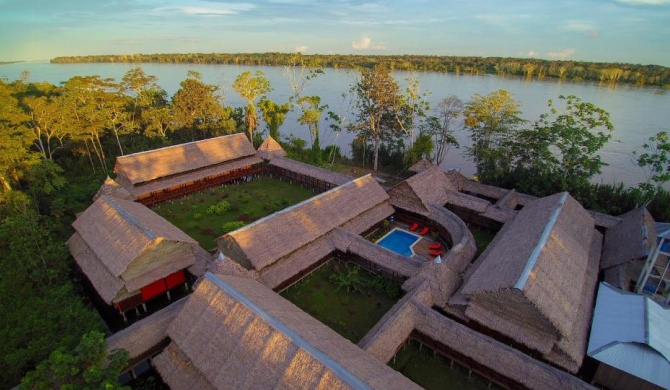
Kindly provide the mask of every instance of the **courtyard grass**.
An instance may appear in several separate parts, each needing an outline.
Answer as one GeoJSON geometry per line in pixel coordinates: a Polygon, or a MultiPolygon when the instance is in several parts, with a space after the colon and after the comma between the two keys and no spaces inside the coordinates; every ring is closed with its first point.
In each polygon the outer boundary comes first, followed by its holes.
{"type": "Polygon", "coordinates": [[[332,260],[286,290],[281,293],[281,295],[324,324],[328,326],[342,336],[355,343],[359,342],[365,335],[398,300],[401,294],[400,287],[390,279],[379,276],[372,275],[356,265],[343,263],[337,260],[332,260]]]}
{"type": "Polygon", "coordinates": [[[228,184],[210,188],[161,203],[152,207],[155,212],[163,217],[197,241],[204,249],[209,250],[215,248],[215,239],[227,232],[227,228],[232,230],[307,199],[316,195],[316,192],[277,178],[261,175],[250,181],[237,184],[228,184]]]}
{"type": "Polygon", "coordinates": [[[474,225],[470,225],[469,229],[475,239],[477,246],[478,251],[477,252],[478,255],[482,253],[488,246],[492,241],[497,233],[474,225]]]}

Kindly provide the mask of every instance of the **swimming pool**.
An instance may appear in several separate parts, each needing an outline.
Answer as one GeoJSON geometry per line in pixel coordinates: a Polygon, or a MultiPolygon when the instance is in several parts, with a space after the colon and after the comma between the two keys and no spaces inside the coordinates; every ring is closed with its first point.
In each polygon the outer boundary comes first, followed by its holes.
{"type": "Polygon", "coordinates": [[[414,255],[412,247],[420,238],[419,236],[397,228],[395,228],[380,239],[377,243],[379,245],[406,257],[410,257],[414,255]]]}

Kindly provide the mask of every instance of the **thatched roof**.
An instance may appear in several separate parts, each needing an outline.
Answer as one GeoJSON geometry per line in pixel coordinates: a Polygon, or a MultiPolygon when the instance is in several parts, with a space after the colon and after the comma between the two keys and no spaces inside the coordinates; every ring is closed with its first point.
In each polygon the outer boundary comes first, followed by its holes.
{"type": "Polygon", "coordinates": [[[398,184],[389,190],[389,195],[391,198],[391,203],[396,207],[422,214],[427,215],[429,204],[444,205],[449,198],[451,192],[457,193],[458,189],[458,183],[453,180],[441,169],[436,166],[432,165],[398,184]]]}
{"type": "Polygon", "coordinates": [[[128,351],[132,361],[139,357],[144,356],[150,351],[167,339],[167,329],[186,302],[187,298],[182,298],[166,307],[114,334],[107,338],[107,350],[110,352],[117,349],[124,349],[128,351]]]}
{"type": "Polygon", "coordinates": [[[329,183],[334,186],[338,186],[347,183],[355,178],[345,174],[335,172],[311,165],[287,158],[276,156],[270,160],[268,165],[271,167],[275,167],[290,171],[294,173],[329,183]]]}
{"type": "Polygon", "coordinates": [[[167,331],[173,343],[154,360],[157,371],[173,390],[199,388],[227,389],[232,388],[372,388],[397,389],[418,388],[414,383],[305,313],[293,304],[254,280],[229,276],[218,277],[208,273],[167,331]]]}
{"type": "Polygon", "coordinates": [[[193,248],[197,243],[182,231],[143,205],[131,201],[101,196],[78,217],[73,224],[76,232],[68,242],[74,258],[104,300],[110,303],[125,289],[127,293],[134,291],[181,269],[186,268],[195,263],[193,248]]]}
{"type": "Polygon", "coordinates": [[[416,173],[418,173],[429,168],[433,166],[435,166],[432,162],[427,160],[424,157],[423,159],[414,164],[408,168],[408,171],[416,173]]]}
{"type": "Polygon", "coordinates": [[[219,250],[240,263],[247,268],[259,270],[324,235],[336,227],[345,224],[365,212],[387,201],[388,195],[370,174],[359,178],[264,218],[219,238],[219,250]]]}
{"type": "MultiPolygon", "coordinates": [[[[191,184],[198,181],[204,181],[212,179],[225,174],[231,171],[249,166],[257,165],[262,163],[262,159],[255,155],[252,155],[219,164],[194,171],[190,171],[172,176],[162,178],[159,180],[143,183],[136,186],[127,185],[121,181],[134,198],[157,191],[177,189],[184,185],[191,184]]],[[[119,177],[118,180],[123,180],[119,177]]]]}
{"type": "Polygon", "coordinates": [[[196,170],[252,155],[256,153],[252,145],[244,134],[240,133],[231,135],[223,136],[132,154],[118,157],[114,171],[118,176],[123,178],[133,185],[177,174],[196,170]]]}
{"type": "Polygon", "coordinates": [[[567,192],[543,198],[525,207],[514,220],[506,224],[484,254],[477,260],[475,270],[471,273],[462,290],[469,300],[466,314],[477,321],[545,354],[549,353],[555,342],[562,338],[571,339],[576,331],[573,326],[580,317],[580,304],[585,298],[585,291],[594,287],[595,281],[592,276],[598,261],[591,261],[593,239],[598,240],[592,217],[567,192]]]}
{"type": "Polygon", "coordinates": [[[264,159],[269,160],[275,157],[286,157],[287,153],[277,141],[272,137],[268,136],[258,148],[257,151],[258,156],[264,159]]]}
{"type": "Polygon", "coordinates": [[[133,200],[133,197],[127,189],[122,186],[117,182],[109,177],[107,177],[103,184],[96,193],[93,198],[93,200],[97,200],[101,196],[105,195],[117,198],[129,200],[133,200]]]}
{"type": "Polygon", "coordinates": [[[624,264],[632,260],[636,260],[646,257],[651,249],[656,239],[655,221],[649,212],[644,207],[640,207],[620,216],[622,222],[606,231],[604,247],[600,268],[604,269],[624,264]]]}

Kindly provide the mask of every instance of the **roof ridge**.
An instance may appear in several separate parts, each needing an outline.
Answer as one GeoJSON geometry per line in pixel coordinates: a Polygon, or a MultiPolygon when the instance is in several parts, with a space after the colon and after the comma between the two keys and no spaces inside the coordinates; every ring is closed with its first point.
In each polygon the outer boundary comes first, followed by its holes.
{"type": "Polygon", "coordinates": [[[153,240],[159,237],[158,235],[144,225],[136,218],[127,211],[120,205],[113,201],[110,197],[106,195],[102,195],[101,198],[117,211],[122,218],[129,222],[137,228],[144,234],[148,237],[153,240]]]}
{"type": "Polygon", "coordinates": [[[514,287],[521,290],[524,288],[532,270],[535,266],[539,258],[540,254],[544,248],[563,208],[568,199],[568,192],[563,192],[559,199],[558,207],[553,211],[547,224],[546,224],[539,241],[530,256],[517,282],[514,287]]]}
{"type": "Polygon", "coordinates": [[[244,133],[235,133],[233,134],[226,135],[215,137],[213,137],[201,140],[193,141],[162,147],[161,148],[142,151],[117,157],[117,160],[122,160],[127,158],[158,151],[168,150],[174,148],[185,147],[185,146],[199,143],[203,143],[215,140],[220,138],[227,137],[232,137],[241,135],[244,136],[244,133]]]}
{"type": "Polygon", "coordinates": [[[371,387],[332,358],[318,349],[291,328],[280,321],[268,312],[232,286],[215,275],[208,271],[205,275],[205,278],[246,307],[292,341],[296,345],[329,369],[341,379],[353,388],[358,389],[369,389],[371,387]]]}

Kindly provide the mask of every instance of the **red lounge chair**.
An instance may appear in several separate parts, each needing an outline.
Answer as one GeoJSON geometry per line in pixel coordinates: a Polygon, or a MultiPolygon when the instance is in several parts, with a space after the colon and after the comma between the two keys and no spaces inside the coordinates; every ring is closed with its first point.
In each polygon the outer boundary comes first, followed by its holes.
{"type": "Polygon", "coordinates": [[[429,231],[430,230],[429,227],[424,227],[420,232],[421,235],[426,235],[429,231]]]}
{"type": "Polygon", "coordinates": [[[430,250],[429,254],[432,256],[438,256],[443,254],[444,253],[440,250],[430,250]]]}
{"type": "Polygon", "coordinates": [[[418,223],[414,223],[410,228],[411,231],[415,231],[417,230],[419,226],[418,223]]]}
{"type": "Polygon", "coordinates": [[[429,247],[429,249],[434,250],[441,249],[442,245],[441,243],[434,243],[436,244],[431,244],[427,247],[429,247]]]}

